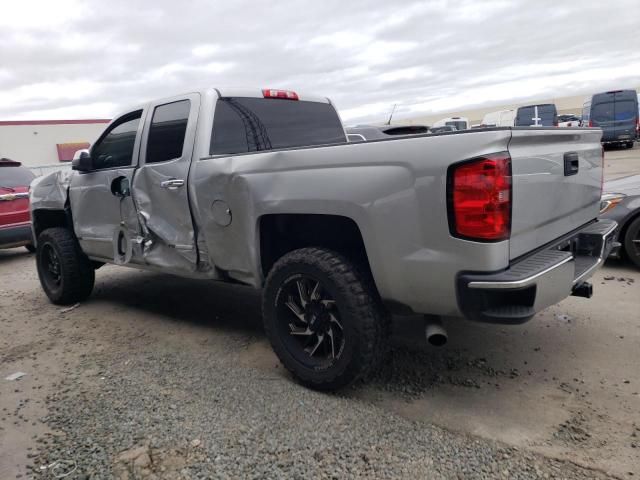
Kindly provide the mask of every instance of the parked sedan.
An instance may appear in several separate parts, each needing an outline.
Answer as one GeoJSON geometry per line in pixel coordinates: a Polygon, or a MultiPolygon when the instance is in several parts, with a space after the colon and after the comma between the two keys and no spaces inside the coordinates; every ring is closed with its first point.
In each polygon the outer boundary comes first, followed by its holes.
{"type": "Polygon", "coordinates": [[[36,251],[33,245],[29,207],[29,186],[35,175],[28,169],[22,166],[20,162],[2,158],[0,162],[0,248],[7,248],[24,246],[31,252],[36,251]]]}
{"type": "Polygon", "coordinates": [[[628,259],[635,265],[640,268],[640,175],[634,175],[606,182],[604,188],[605,193],[602,198],[601,209],[601,217],[615,220],[619,225],[618,241],[621,245],[619,253],[623,257],[628,259]]]}

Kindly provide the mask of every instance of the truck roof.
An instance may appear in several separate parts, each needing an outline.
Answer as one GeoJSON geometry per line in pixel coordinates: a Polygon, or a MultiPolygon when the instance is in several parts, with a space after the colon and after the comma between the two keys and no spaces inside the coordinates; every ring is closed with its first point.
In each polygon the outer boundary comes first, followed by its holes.
{"type": "Polygon", "coordinates": [[[161,103],[175,101],[175,97],[196,93],[205,96],[213,94],[220,98],[236,97],[265,98],[265,92],[266,90],[294,93],[299,101],[332,104],[329,98],[297,91],[277,89],[241,87],[227,87],[213,87],[197,88],[190,91],[183,91],[172,95],[159,98],[154,98],[142,103],[132,105],[114,115],[112,119],[116,119],[127,113],[146,108],[152,103],[161,103]]]}
{"type": "MultiPolygon", "coordinates": [[[[214,90],[217,91],[220,97],[241,97],[264,98],[264,90],[271,90],[268,88],[255,88],[221,87],[215,87],[214,90]]],[[[296,90],[287,90],[275,89],[279,91],[295,93],[299,101],[304,101],[324,103],[330,104],[332,102],[326,97],[324,97],[310,94],[296,90]]]]}

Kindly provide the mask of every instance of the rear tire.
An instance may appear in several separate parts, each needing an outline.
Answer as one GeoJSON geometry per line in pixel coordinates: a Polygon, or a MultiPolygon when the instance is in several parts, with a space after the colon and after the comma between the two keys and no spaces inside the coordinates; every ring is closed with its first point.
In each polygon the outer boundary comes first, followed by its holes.
{"type": "Polygon", "coordinates": [[[91,294],[95,279],[95,273],[90,261],[81,249],[76,239],[68,229],[57,227],[44,230],[38,237],[36,259],[38,274],[42,288],[52,303],[61,305],[77,303],[84,300],[91,294]]]}
{"type": "Polygon", "coordinates": [[[640,216],[630,223],[626,230],[624,240],[624,249],[625,255],[636,267],[640,268],[640,216]]]}
{"type": "Polygon", "coordinates": [[[263,316],[265,331],[275,352],[283,364],[299,382],[308,387],[319,390],[336,390],[367,376],[381,363],[386,350],[386,313],[380,302],[372,282],[347,258],[335,252],[319,248],[304,248],[290,252],[278,260],[269,273],[263,295],[263,316]]]}
{"type": "Polygon", "coordinates": [[[627,143],[626,144],[626,148],[631,149],[632,149],[634,145],[633,142],[629,142],[627,143]]]}

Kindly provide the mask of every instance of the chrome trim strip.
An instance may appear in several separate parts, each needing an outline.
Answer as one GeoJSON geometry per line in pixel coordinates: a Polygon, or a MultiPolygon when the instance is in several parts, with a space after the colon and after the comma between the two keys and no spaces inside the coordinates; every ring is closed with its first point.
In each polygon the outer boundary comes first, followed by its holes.
{"type": "Polygon", "coordinates": [[[4,194],[0,195],[0,201],[12,201],[18,199],[30,198],[29,197],[29,193],[27,192],[19,192],[17,193],[12,193],[4,194]]]}
{"type": "Polygon", "coordinates": [[[535,274],[520,280],[508,281],[475,281],[468,283],[468,288],[496,289],[511,289],[525,287],[531,284],[540,277],[560,267],[569,262],[573,261],[574,257],[568,257],[558,263],[547,268],[535,274]]]}

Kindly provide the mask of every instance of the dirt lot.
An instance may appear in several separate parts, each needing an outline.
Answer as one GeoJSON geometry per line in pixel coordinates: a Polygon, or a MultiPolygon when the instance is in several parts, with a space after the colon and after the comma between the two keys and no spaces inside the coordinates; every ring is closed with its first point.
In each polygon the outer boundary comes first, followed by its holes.
{"type": "MultiPolygon", "coordinates": [[[[69,311],[49,304],[38,286],[33,257],[19,248],[0,252],[0,478],[53,478],[72,472],[67,478],[306,478],[312,476],[331,478],[367,477],[372,478],[638,478],[640,466],[640,272],[613,260],[593,278],[597,294],[590,300],[571,298],[543,312],[524,326],[507,327],[475,324],[460,319],[446,319],[451,343],[439,350],[425,345],[419,317],[396,320],[392,356],[378,377],[335,396],[308,391],[292,382],[271,351],[261,330],[258,293],[245,288],[213,284],[112,267],[99,269],[94,293],[90,300],[69,311]],[[17,381],[4,380],[16,371],[27,374],[17,381]]],[[[640,161],[639,149],[606,152],[609,177],[631,173],[640,161]]]]}

